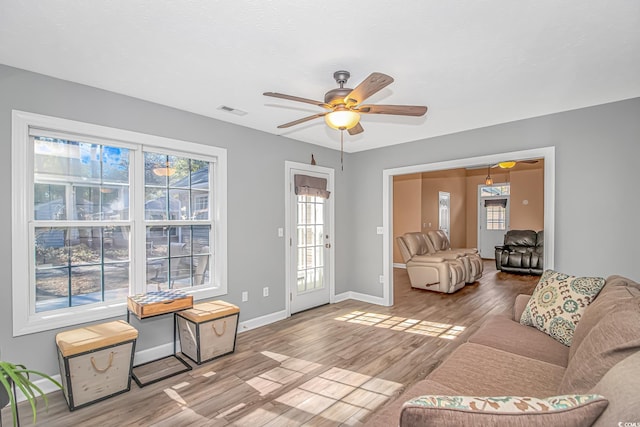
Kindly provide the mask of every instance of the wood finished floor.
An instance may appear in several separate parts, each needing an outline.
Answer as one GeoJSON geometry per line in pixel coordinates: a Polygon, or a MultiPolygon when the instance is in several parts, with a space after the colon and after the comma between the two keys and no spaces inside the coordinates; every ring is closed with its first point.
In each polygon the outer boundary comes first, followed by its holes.
{"type": "MultiPolygon", "coordinates": [[[[428,374],[475,330],[489,314],[510,313],[515,296],[520,293],[530,293],[537,282],[537,277],[496,272],[492,261],[485,261],[485,272],[481,280],[451,295],[441,294],[410,288],[406,270],[394,269],[394,307],[383,307],[350,300],[297,314],[288,319],[239,334],[235,353],[194,368],[189,372],[140,389],[132,382],[132,391],[70,413],[60,391],[49,395],[49,411],[45,412],[40,401],[37,424],[44,426],[295,426],[319,426],[364,425],[372,412],[395,399],[403,390],[428,374]]],[[[23,402],[20,407],[21,425],[31,425],[30,409],[23,402]]],[[[4,424],[10,425],[10,411],[6,407],[2,412],[4,424]]]]}

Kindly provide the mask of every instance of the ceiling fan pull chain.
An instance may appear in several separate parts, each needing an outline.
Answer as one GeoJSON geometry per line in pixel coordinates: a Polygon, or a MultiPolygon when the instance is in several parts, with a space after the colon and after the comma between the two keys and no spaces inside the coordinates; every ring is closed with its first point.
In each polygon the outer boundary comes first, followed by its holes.
{"type": "Polygon", "coordinates": [[[344,170],[343,163],[343,142],[344,130],[343,128],[340,132],[341,151],[341,168],[342,172],[344,170]]]}

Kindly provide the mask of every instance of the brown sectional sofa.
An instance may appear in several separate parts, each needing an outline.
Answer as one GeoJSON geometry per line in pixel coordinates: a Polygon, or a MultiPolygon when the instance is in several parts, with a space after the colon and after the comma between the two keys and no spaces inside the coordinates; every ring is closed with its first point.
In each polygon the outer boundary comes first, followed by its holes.
{"type": "Polygon", "coordinates": [[[640,424],[640,284],[620,276],[610,276],[597,298],[586,308],[575,330],[571,347],[566,346],[533,327],[520,325],[519,319],[529,299],[529,295],[519,295],[515,300],[513,316],[492,316],[466,342],[462,344],[437,368],[424,379],[415,384],[389,405],[379,411],[366,425],[377,426],[478,425],[498,424],[509,425],[532,425],[531,419],[524,415],[504,421],[503,414],[487,418],[486,414],[439,408],[427,410],[413,406],[403,408],[404,402],[423,395],[458,396],[528,396],[540,398],[573,394],[600,394],[608,400],[608,405],[594,423],[584,417],[584,413],[568,411],[548,418],[532,418],[544,425],[580,425],[611,426],[640,424]]]}

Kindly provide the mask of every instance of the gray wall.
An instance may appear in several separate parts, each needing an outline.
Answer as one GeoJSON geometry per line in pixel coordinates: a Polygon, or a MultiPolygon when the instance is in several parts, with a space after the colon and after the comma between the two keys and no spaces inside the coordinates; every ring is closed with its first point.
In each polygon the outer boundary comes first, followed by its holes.
{"type": "MultiPolygon", "coordinates": [[[[277,227],[284,227],[284,181],[286,160],[308,163],[313,152],[319,165],[335,168],[335,198],[336,218],[342,218],[347,214],[343,174],[340,170],[340,152],[303,143],[128,97],[0,65],[0,180],[6,184],[0,187],[0,199],[11,201],[11,172],[10,157],[12,109],[58,117],[226,148],[228,156],[228,295],[221,298],[241,306],[241,321],[285,310],[285,239],[277,237],[277,227]],[[240,294],[245,290],[249,292],[249,301],[242,304],[240,294]],[[270,285],[270,297],[263,298],[261,289],[270,285]]],[[[0,209],[0,235],[6,236],[0,248],[0,348],[2,359],[24,363],[29,367],[51,373],[57,373],[54,338],[56,330],[12,338],[11,278],[11,238],[26,238],[11,234],[11,209],[7,202],[0,209]]],[[[171,324],[169,316],[144,322],[137,349],[145,349],[170,341],[171,324]]],[[[344,292],[344,270],[339,265],[336,272],[337,292],[344,292]]],[[[340,246],[345,231],[340,223],[336,227],[336,246],[340,246]]]]}
{"type": "MultiPolygon", "coordinates": [[[[378,277],[382,272],[382,236],[376,234],[376,227],[382,225],[382,169],[547,146],[556,145],[556,268],[570,273],[606,275],[617,273],[640,279],[640,228],[634,223],[640,206],[636,185],[640,182],[640,171],[635,164],[640,157],[640,99],[636,99],[511,123],[380,149],[346,155],[344,172],[340,171],[339,152],[279,137],[136,99],[0,65],[0,179],[7,184],[0,188],[0,197],[10,201],[11,166],[10,161],[11,110],[15,109],[228,148],[228,262],[229,294],[223,298],[241,307],[241,321],[284,310],[285,245],[276,233],[277,227],[284,227],[284,161],[288,160],[307,163],[314,152],[319,165],[336,169],[335,207],[336,292],[354,291],[375,296],[383,296],[378,277]],[[240,303],[240,292],[248,290],[251,296],[248,303],[240,303]],[[271,297],[261,298],[261,288],[271,286],[271,297]],[[253,191],[250,182],[260,183],[261,191],[253,191]]],[[[11,275],[11,238],[25,238],[11,234],[10,206],[0,207],[0,233],[8,237],[0,248],[0,347],[3,359],[23,362],[34,369],[57,374],[53,331],[12,338],[11,275]]],[[[159,319],[144,327],[138,349],[145,349],[166,342],[171,322],[159,319]]]]}
{"type": "Polygon", "coordinates": [[[640,97],[629,100],[514,122],[355,154],[350,157],[347,184],[351,202],[349,212],[350,243],[348,279],[352,290],[382,297],[382,286],[378,282],[378,277],[382,272],[382,239],[375,231],[382,223],[382,170],[392,168],[550,146],[556,146],[555,243],[555,269],[572,274],[606,276],[617,273],[640,281],[640,228],[637,219],[640,208],[640,167],[640,97]]]}

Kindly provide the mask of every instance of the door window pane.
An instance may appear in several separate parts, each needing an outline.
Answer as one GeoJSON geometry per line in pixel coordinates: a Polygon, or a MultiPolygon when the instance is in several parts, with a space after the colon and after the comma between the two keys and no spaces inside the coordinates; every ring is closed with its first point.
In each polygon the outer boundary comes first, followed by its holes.
{"type": "Polygon", "coordinates": [[[297,222],[298,270],[297,283],[298,293],[324,288],[323,276],[322,271],[324,267],[323,261],[324,247],[324,199],[316,197],[303,195],[297,197],[297,222]]]}
{"type": "Polygon", "coordinates": [[[487,214],[487,219],[486,230],[506,230],[506,208],[499,206],[486,206],[487,214]]]}

